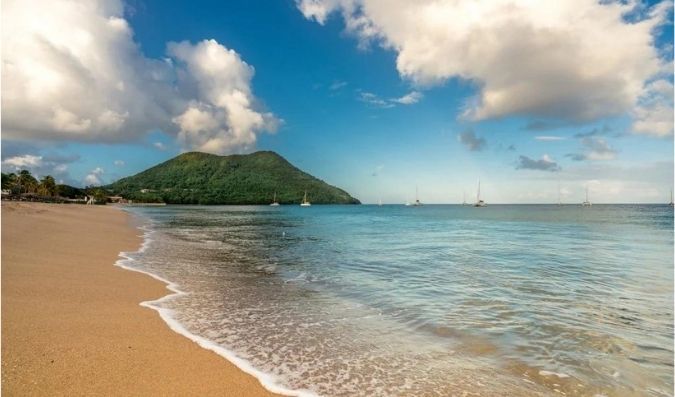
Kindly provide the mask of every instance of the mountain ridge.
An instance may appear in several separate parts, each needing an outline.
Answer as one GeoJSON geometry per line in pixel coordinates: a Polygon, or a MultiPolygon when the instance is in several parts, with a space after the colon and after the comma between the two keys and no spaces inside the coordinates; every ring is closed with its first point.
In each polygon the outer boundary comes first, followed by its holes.
{"type": "Polygon", "coordinates": [[[297,168],[282,156],[272,151],[259,151],[249,154],[236,154],[224,156],[200,152],[187,152],[149,168],[135,175],[123,178],[103,187],[114,193],[135,201],[156,202],[164,202],[171,204],[270,204],[276,191],[277,200],[282,204],[298,204],[306,191],[312,204],[360,204],[359,200],[340,188],[331,185],[297,168]]]}

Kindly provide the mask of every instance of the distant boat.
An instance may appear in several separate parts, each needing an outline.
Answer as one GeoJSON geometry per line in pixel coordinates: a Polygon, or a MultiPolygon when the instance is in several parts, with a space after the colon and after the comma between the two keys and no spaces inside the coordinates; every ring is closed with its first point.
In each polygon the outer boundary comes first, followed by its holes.
{"type": "Polygon", "coordinates": [[[276,192],[274,192],[274,196],[273,201],[270,205],[271,206],[278,206],[281,205],[277,202],[276,197],[276,192]]]}
{"type": "Polygon", "coordinates": [[[406,200],[405,205],[406,206],[411,206],[411,204],[409,200],[406,200]]]}
{"type": "Polygon", "coordinates": [[[588,195],[588,187],[586,187],[586,198],[584,202],[582,202],[582,206],[592,206],[592,204],[589,200],[588,195]]]}
{"type": "Polygon", "coordinates": [[[463,199],[462,206],[466,206],[467,205],[466,200],[466,194],[464,190],[463,195],[463,199]]]}
{"type": "Polygon", "coordinates": [[[303,199],[303,200],[300,205],[300,206],[305,207],[311,206],[311,204],[307,199],[307,193],[306,190],[303,199]]]}
{"type": "Polygon", "coordinates": [[[420,206],[423,204],[420,201],[418,197],[418,188],[416,185],[416,198],[414,204],[413,202],[413,206],[420,206]]]}
{"type": "Polygon", "coordinates": [[[560,182],[558,182],[558,204],[556,205],[560,206],[562,205],[561,200],[561,195],[560,182]]]}
{"type": "Polygon", "coordinates": [[[671,188],[670,193],[670,199],[669,206],[674,207],[675,205],[673,201],[673,191],[671,188]]]}
{"type": "Polygon", "coordinates": [[[380,198],[378,201],[378,206],[382,206],[383,204],[382,205],[382,201],[380,198]]]}
{"type": "Polygon", "coordinates": [[[488,205],[481,199],[480,198],[480,178],[478,181],[477,200],[475,204],[474,203],[474,207],[484,207],[488,205]]]}

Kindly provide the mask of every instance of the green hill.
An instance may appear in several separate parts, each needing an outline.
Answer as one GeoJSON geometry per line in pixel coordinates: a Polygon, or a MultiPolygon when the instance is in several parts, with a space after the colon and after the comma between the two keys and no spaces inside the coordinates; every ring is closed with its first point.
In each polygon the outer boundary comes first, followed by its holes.
{"type": "Polygon", "coordinates": [[[197,152],[185,153],[133,176],[121,179],[105,187],[111,192],[132,200],[150,202],[158,202],[163,201],[170,204],[269,204],[272,200],[275,190],[279,202],[283,204],[298,204],[307,190],[308,198],[313,204],[359,204],[360,202],[343,190],[328,184],[298,169],[278,154],[267,150],[246,155],[221,156],[197,152]]]}

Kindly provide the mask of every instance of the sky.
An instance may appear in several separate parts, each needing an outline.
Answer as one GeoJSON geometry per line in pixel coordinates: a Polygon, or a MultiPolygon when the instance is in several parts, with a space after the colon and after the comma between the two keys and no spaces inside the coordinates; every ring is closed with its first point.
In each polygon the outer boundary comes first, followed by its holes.
{"type": "Polygon", "coordinates": [[[101,185],[138,172],[189,150],[223,154],[273,150],[310,174],[342,188],[365,203],[400,203],[414,199],[416,187],[423,203],[474,202],[479,178],[482,198],[489,203],[539,203],[583,201],[586,187],[593,203],[667,202],[673,185],[673,11],[671,2],[568,0],[559,4],[530,0],[280,0],[212,1],[90,0],[2,1],[2,172],[28,169],[38,176],[52,175],[59,181],[76,186],[101,185]]]}

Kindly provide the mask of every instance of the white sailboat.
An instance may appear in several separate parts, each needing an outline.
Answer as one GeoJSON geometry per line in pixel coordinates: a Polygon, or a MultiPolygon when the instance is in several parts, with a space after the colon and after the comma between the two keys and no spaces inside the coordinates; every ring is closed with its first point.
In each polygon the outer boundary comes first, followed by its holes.
{"type": "Polygon", "coordinates": [[[466,206],[467,205],[466,200],[466,193],[464,190],[463,195],[463,199],[462,206],[466,206]]]}
{"type": "Polygon", "coordinates": [[[305,207],[311,206],[311,204],[307,199],[307,191],[305,191],[304,195],[303,200],[300,205],[300,206],[305,207]]]}
{"type": "Polygon", "coordinates": [[[418,188],[416,185],[416,198],[414,204],[413,202],[413,206],[421,206],[422,204],[419,199],[418,194],[418,188]]]}
{"type": "Polygon", "coordinates": [[[475,204],[474,203],[474,207],[484,207],[488,205],[480,198],[480,178],[478,181],[477,200],[475,204]]]}
{"type": "Polygon", "coordinates": [[[277,202],[276,196],[276,192],[275,190],[274,195],[273,202],[269,205],[272,206],[277,206],[281,205],[277,202]]]}
{"type": "Polygon", "coordinates": [[[674,207],[675,205],[675,203],[673,201],[673,191],[671,188],[670,193],[670,199],[669,206],[674,207]]]}
{"type": "Polygon", "coordinates": [[[378,202],[378,206],[382,206],[383,204],[381,199],[379,199],[378,202]]]}
{"type": "Polygon", "coordinates": [[[586,207],[587,206],[592,206],[592,204],[589,200],[588,195],[588,187],[586,187],[586,197],[584,202],[582,202],[582,206],[586,207]]]}
{"type": "Polygon", "coordinates": [[[562,205],[561,200],[561,195],[560,182],[558,182],[558,204],[556,205],[560,206],[562,205]]]}

